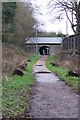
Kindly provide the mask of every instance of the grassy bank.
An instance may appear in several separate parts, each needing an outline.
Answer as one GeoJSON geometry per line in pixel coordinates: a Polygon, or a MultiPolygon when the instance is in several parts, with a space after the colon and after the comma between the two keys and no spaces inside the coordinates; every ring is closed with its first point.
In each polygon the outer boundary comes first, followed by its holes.
{"type": "Polygon", "coordinates": [[[51,70],[51,71],[55,73],[63,80],[69,85],[73,87],[72,88],[77,92],[80,92],[80,83],[79,85],[80,78],[78,77],[73,77],[67,76],[68,72],[68,69],[67,68],[59,67],[54,67],[49,63],[54,62],[55,62],[57,58],[54,56],[49,56],[46,62],[46,64],[47,68],[51,70]]]}
{"type": "Polygon", "coordinates": [[[25,75],[21,77],[19,76],[12,76],[7,79],[3,80],[3,115],[6,117],[14,117],[23,113],[24,113],[25,109],[29,107],[28,98],[29,100],[29,93],[31,89],[31,86],[35,84],[35,80],[34,75],[32,72],[33,66],[38,59],[39,57],[39,55],[34,55],[30,58],[31,60],[31,62],[28,62],[28,64],[26,68],[26,70],[24,74],[25,75]]]}

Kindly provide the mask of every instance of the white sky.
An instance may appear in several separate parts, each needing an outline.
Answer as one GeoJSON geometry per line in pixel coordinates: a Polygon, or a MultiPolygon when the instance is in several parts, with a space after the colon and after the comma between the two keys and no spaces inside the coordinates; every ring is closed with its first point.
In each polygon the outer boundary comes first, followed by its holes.
{"type": "MultiPolygon", "coordinates": [[[[49,32],[61,32],[65,34],[66,34],[66,17],[63,17],[65,18],[61,20],[63,21],[56,20],[54,19],[54,15],[46,14],[49,13],[49,9],[47,7],[48,2],[49,4],[49,0],[31,0],[34,8],[35,8],[36,5],[39,9],[38,8],[36,12],[39,14],[35,14],[36,18],[40,23],[45,24],[40,26],[42,27],[40,27],[41,29],[46,31],[49,32]],[[42,14],[41,16],[39,13],[39,12],[42,14]]],[[[71,28],[69,21],[68,24],[68,33],[69,35],[73,34],[73,32],[71,28]]]]}

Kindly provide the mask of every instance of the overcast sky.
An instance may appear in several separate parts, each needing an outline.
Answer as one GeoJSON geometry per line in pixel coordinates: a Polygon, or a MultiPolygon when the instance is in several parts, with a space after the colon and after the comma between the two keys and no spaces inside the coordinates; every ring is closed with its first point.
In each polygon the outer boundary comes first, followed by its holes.
{"type": "MultiPolygon", "coordinates": [[[[66,34],[66,17],[63,17],[65,18],[61,20],[63,21],[61,21],[54,19],[54,16],[56,15],[53,15],[49,14],[49,8],[48,10],[47,6],[49,2],[49,0],[31,0],[34,8],[35,8],[35,6],[39,8],[39,10],[38,8],[36,12],[38,13],[36,15],[35,13],[36,19],[41,23],[45,25],[41,25],[40,29],[41,27],[41,29],[46,31],[49,32],[61,32],[65,34],[66,34]],[[41,15],[39,13],[40,11],[41,15]]],[[[69,23],[68,24],[68,34],[71,34],[69,35],[73,34],[73,32],[69,23]]]]}

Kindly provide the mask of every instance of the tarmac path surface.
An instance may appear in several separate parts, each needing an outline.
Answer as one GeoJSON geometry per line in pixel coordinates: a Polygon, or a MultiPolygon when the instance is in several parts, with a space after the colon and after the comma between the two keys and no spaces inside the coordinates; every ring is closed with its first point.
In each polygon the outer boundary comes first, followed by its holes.
{"type": "Polygon", "coordinates": [[[67,86],[65,82],[60,80],[56,75],[46,68],[45,64],[47,57],[48,56],[42,56],[37,62],[34,66],[33,70],[35,74],[36,81],[36,85],[34,89],[34,95],[33,93],[32,98],[30,102],[31,102],[31,108],[29,112],[30,118],[78,118],[78,95],[72,91],[72,90],[68,85],[67,86]]]}

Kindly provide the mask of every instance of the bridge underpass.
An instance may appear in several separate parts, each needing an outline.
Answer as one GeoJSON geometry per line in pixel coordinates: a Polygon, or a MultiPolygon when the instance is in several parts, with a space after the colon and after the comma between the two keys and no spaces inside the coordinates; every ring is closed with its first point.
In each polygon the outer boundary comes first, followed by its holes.
{"type": "Polygon", "coordinates": [[[51,49],[47,46],[41,46],[39,50],[40,55],[49,55],[49,50],[51,49]]]}

